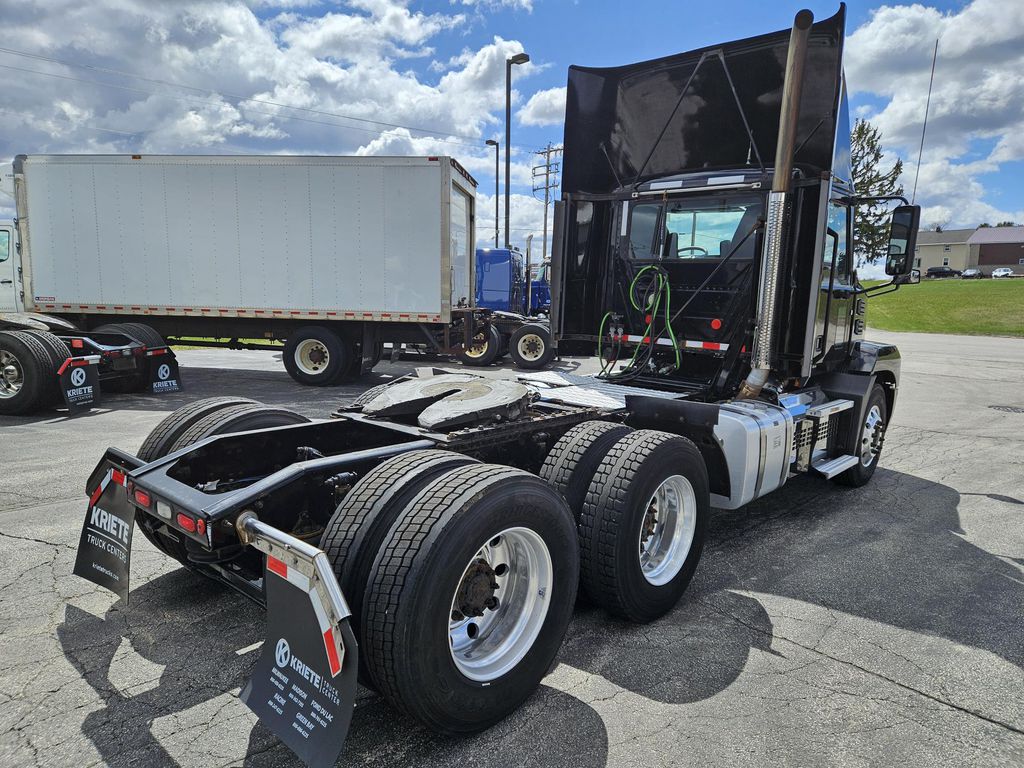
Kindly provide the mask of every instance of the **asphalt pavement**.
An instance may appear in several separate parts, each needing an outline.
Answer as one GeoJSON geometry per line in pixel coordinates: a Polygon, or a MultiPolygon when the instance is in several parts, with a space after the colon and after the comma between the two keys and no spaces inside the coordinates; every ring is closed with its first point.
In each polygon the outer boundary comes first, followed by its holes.
{"type": "MultiPolygon", "coordinates": [[[[901,388],[878,473],[867,487],[849,490],[812,477],[791,480],[783,489],[737,512],[715,512],[705,553],[691,587],[673,613],[646,627],[623,624],[592,608],[578,608],[554,671],[522,709],[483,735],[461,740],[434,738],[368,691],[361,691],[341,766],[614,766],[1023,765],[1024,747],[1024,340],[872,333],[900,345],[904,360],[901,388]]],[[[238,393],[320,418],[362,389],[408,371],[415,363],[385,363],[362,385],[322,389],[301,388],[288,378],[273,352],[181,351],[186,392],[172,396],[112,396],[95,412],[69,420],[54,413],[0,420],[0,766],[291,766],[298,762],[236,697],[256,659],[263,629],[263,611],[220,586],[182,570],[137,535],[133,545],[131,600],[128,604],[70,574],[85,509],[84,481],[107,445],[134,451],[165,413],[196,398],[238,393]]],[[[560,364],[583,373],[594,369],[590,359],[560,364]]]]}

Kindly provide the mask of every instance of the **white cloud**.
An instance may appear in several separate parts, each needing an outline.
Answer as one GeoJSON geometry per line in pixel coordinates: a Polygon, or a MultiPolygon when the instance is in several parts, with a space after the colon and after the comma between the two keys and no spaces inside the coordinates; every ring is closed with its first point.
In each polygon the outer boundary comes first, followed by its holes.
{"type": "Polygon", "coordinates": [[[481,8],[490,10],[494,10],[502,8],[508,8],[530,12],[533,10],[533,0],[450,0],[452,5],[460,4],[464,6],[481,8]]]}
{"type": "Polygon", "coordinates": [[[544,126],[564,123],[566,98],[566,86],[539,91],[533,94],[519,113],[519,119],[525,125],[544,126]]]}
{"type": "Polygon", "coordinates": [[[904,187],[910,194],[913,184],[934,44],[940,41],[924,156],[918,186],[918,200],[924,205],[923,225],[973,226],[983,221],[1024,218],[1024,211],[1004,210],[990,200],[981,175],[999,171],[1001,163],[1024,159],[1024,4],[989,0],[974,0],[961,9],[946,14],[922,5],[880,7],[848,40],[846,65],[851,92],[873,93],[886,99],[879,109],[863,108],[857,112],[881,128],[885,145],[904,159],[904,187]]]}

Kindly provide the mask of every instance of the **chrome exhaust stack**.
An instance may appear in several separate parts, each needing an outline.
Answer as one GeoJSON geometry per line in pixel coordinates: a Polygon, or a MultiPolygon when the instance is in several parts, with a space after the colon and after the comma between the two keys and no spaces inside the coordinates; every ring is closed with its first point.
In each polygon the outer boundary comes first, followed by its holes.
{"type": "Polygon", "coordinates": [[[778,139],[776,150],[772,189],[769,195],[759,283],[756,326],[753,340],[751,369],[737,397],[749,399],[758,397],[770,374],[776,323],[779,275],[785,231],[785,222],[790,190],[801,97],[809,35],[813,20],[813,13],[805,8],[797,13],[791,32],[785,72],[778,139]]]}

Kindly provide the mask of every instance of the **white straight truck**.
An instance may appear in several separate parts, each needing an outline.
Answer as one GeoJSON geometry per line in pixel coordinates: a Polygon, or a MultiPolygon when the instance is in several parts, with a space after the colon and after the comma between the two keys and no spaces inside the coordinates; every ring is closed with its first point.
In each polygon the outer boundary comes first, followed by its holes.
{"type": "Polygon", "coordinates": [[[283,348],[284,365],[296,382],[324,386],[368,372],[380,358],[383,343],[418,344],[447,353],[488,343],[492,331],[484,314],[473,310],[475,180],[450,157],[139,156],[19,155],[4,172],[0,188],[15,198],[16,220],[0,228],[0,413],[25,413],[45,404],[53,375],[49,363],[30,349],[39,340],[52,349],[53,366],[61,366],[60,344],[94,355],[103,388],[130,390],[151,385],[145,352],[185,339],[191,344],[240,348],[283,348]]]}

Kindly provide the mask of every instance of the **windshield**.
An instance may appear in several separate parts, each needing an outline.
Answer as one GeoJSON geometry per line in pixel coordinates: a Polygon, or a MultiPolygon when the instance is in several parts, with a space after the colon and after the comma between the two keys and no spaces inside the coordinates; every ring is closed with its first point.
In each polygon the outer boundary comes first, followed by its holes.
{"type": "MultiPolygon", "coordinates": [[[[632,257],[636,259],[717,259],[729,254],[753,228],[762,213],[763,205],[761,197],[755,195],[694,197],[655,203],[634,204],[630,213],[629,243],[632,257]]],[[[734,258],[752,258],[754,237],[749,237],[734,258]]]]}

